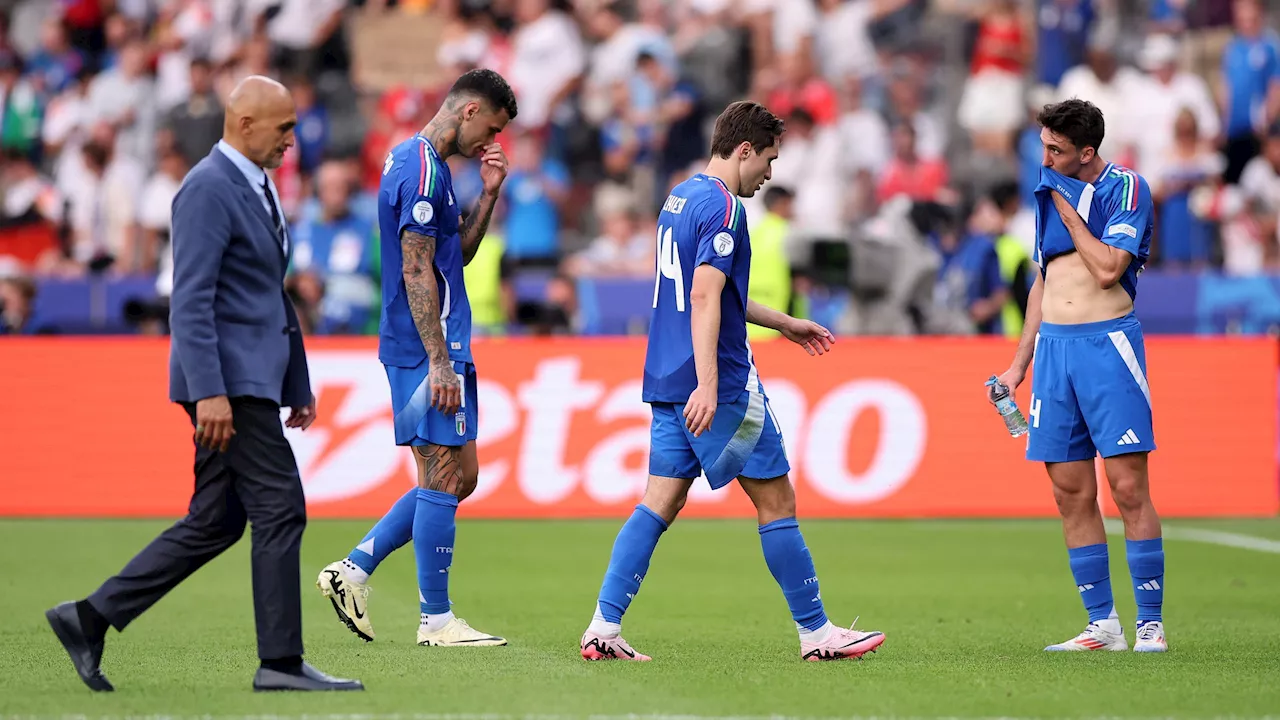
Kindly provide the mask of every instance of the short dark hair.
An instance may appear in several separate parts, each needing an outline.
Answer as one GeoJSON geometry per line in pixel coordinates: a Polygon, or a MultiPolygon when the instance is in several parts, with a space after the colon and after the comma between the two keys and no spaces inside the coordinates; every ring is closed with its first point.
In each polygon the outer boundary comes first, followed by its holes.
{"type": "Polygon", "coordinates": [[[1099,150],[1105,135],[1105,122],[1101,110],[1092,103],[1075,97],[1058,103],[1044,106],[1038,115],[1037,122],[1043,127],[1070,140],[1077,150],[1089,147],[1099,150]]]}
{"type": "Polygon", "coordinates": [[[813,127],[816,123],[814,116],[807,110],[802,107],[797,107],[790,113],[789,120],[793,125],[809,127],[813,127]]]}
{"type": "Polygon", "coordinates": [[[1005,211],[1015,203],[1021,203],[1021,196],[1019,184],[1016,179],[1002,179],[991,186],[988,191],[988,197],[1001,211],[1005,211]]]}
{"type": "Polygon", "coordinates": [[[743,142],[749,142],[754,150],[759,154],[772,145],[785,131],[784,121],[762,106],[750,101],[739,101],[733,103],[718,117],[714,127],[711,149],[712,155],[725,159],[731,156],[735,148],[743,142]]]}
{"type": "Polygon", "coordinates": [[[771,210],[777,206],[781,202],[794,199],[795,195],[790,189],[784,186],[771,184],[765,191],[763,198],[765,208],[771,210]]]}
{"type": "Polygon", "coordinates": [[[481,68],[471,70],[460,76],[449,90],[448,97],[455,97],[464,95],[478,97],[487,103],[495,110],[505,110],[509,120],[515,120],[518,111],[517,102],[512,88],[500,74],[490,69],[481,68]]]}

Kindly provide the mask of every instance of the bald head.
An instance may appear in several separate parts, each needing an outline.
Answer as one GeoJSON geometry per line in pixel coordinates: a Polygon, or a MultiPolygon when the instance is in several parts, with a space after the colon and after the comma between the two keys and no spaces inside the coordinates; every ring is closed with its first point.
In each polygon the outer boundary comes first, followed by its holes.
{"type": "Polygon", "coordinates": [[[280,166],[284,153],[294,144],[294,127],[297,121],[293,99],[285,86],[270,78],[255,75],[247,77],[237,84],[228,98],[224,120],[224,140],[261,167],[272,169],[280,166]]]}

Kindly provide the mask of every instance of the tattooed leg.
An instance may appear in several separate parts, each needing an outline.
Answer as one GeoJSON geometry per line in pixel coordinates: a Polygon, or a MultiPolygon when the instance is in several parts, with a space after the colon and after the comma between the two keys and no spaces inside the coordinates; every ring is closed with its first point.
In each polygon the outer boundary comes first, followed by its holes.
{"type": "Polygon", "coordinates": [[[458,447],[430,444],[413,448],[418,469],[418,486],[423,489],[445,493],[460,499],[463,495],[460,491],[465,489],[462,456],[463,447],[458,447]]]}
{"type": "Polygon", "coordinates": [[[413,532],[420,592],[420,609],[424,622],[431,616],[442,618],[439,623],[447,623],[451,606],[448,593],[449,571],[453,557],[456,531],[455,518],[458,500],[456,495],[463,476],[459,448],[432,444],[413,448],[418,468],[418,487],[413,532]]]}

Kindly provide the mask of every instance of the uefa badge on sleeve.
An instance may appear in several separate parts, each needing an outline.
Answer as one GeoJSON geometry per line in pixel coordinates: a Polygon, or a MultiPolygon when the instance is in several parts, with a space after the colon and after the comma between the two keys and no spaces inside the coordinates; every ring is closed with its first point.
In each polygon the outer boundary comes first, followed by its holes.
{"type": "Polygon", "coordinates": [[[732,235],[727,232],[719,232],[713,240],[713,244],[714,250],[719,257],[726,257],[733,252],[735,243],[732,235]]]}
{"type": "Polygon", "coordinates": [[[434,213],[430,202],[423,200],[416,203],[412,209],[412,216],[415,222],[421,225],[427,225],[431,220],[434,213]]]}
{"type": "Polygon", "coordinates": [[[466,420],[464,411],[460,411],[455,414],[455,425],[456,433],[460,436],[464,436],[466,432],[466,420]]]}

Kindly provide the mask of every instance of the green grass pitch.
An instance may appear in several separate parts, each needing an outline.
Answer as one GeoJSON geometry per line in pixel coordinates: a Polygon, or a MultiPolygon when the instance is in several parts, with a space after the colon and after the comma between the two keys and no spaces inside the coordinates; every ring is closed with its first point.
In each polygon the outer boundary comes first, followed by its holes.
{"type": "MultiPolygon", "coordinates": [[[[167,524],[153,521],[2,521],[0,527],[5,582],[0,602],[0,717],[257,716],[366,716],[559,716],[1020,717],[1260,717],[1280,710],[1280,520],[1168,523],[1166,619],[1172,651],[1162,656],[1130,653],[1046,654],[1041,648],[1079,632],[1085,619],[1070,577],[1058,523],[1050,521],[802,521],[821,578],[822,595],[833,621],[886,632],[886,645],[863,661],[803,664],[785,602],[764,565],[753,521],[680,521],[666,534],[624,626],[626,639],[655,660],[647,664],[583,662],[576,642],[589,619],[618,521],[500,522],[463,520],[459,524],[451,587],[456,612],[478,628],[507,636],[509,647],[447,649],[415,647],[417,608],[412,547],[397,552],[374,574],[369,608],[378,639],[367,645],[348,632],[312,584],[322,565],[343,556],[369,526],[366,522],[311,521],[303,544],[303,582],[307,658],[326,672],[365,681],[365,693],[310,695],[253,694],[250,685],[255,663],[247,539],[180,586],[123,634],[110,633],[103,666],[118,692],[95,696],[81,684],[42,616],[47,606],[86,595],[167,524]],[[1178,528],[1237,533],[1273,540],[1271,552],[1174,537],[1178,528]]],[[[1120,537],[1112,536],[1111,563],[1119,610],[1132,644],[1133,598],[1120,537]]]]}

